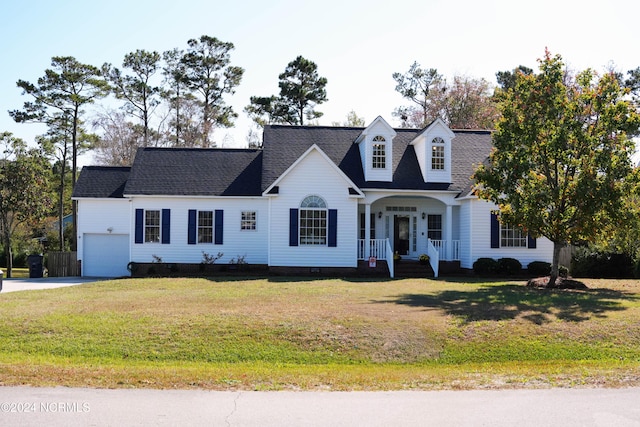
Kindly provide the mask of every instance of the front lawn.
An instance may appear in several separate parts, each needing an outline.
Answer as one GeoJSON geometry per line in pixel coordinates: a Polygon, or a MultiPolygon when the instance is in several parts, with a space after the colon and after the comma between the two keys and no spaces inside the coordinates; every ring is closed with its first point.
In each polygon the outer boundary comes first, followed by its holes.
{"type": "Polygon", "coordinates": [[[133,279],[102,282],[60,289],[0,294],[0,385],[184,388],[233,389],[287,389],[372,390],[574,386],[617,386],[640,385],[640,280],[587,280],[588,291],[551,291],[524,287],[522,282],[491,282],[475,280],[438,280],[416,279],[368,281],[331,279],[323,280],[280,278],[239,280],[231,279],[133,279]]]}

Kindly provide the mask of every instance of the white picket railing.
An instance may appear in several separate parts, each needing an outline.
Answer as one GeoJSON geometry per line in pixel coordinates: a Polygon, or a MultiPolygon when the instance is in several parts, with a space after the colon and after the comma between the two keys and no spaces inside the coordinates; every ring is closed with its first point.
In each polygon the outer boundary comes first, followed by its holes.
{"type": "Polygon", "coordinates": [[[433,245],[435,249],[438,253],[440,259],[444,260],[460,260],[460,240],[455,240],[451,241],[452,244],[451,259],[447,256],[447,241],[443,240],[435,240],[429,239],[429,242],[433,245]]]}
{"type": "Polygon", "coordinates": [[[378,259],[382,260],[387,258],[387,245],[388,239],[358,239],[358,260],[368,260],[369,257],[374,257],[378,259]],[[366,253],[366,248],[367,242],[369,245],[369,254],[366,253]]]}
{"type": "Polygon", "coordinates": [[[432,240],[429,239],[427,245],[427,254],[429,257],[429,262],[432,268],[434,273],[434,277],[438,278],[440,255],[439,248],[434,245],[432,240]]]}

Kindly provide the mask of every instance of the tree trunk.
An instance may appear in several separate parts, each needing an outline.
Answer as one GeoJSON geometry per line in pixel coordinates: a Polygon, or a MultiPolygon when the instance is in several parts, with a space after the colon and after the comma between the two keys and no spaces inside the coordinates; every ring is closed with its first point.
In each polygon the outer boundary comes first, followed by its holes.
{"type": "MultiPolygon", "coordinates": [[[[73,117],[72,140],[72,193],[75,188],[77,177],[77,158],[78,154],[77,139],[77,134],[79,118],[79,106],[76,104],[73,117]]],[[[76,200],[72,200],[72,228],[71,251],[76,251],[77,247],[77,204],[76,200]]]]}
{"type": "Polygon", "coordinates": [[[66,151],[65,147],[65,153],[63,156],[61,167],[60,187],[59,196],[59,234],[59,251],[62,252],[64,251],[64,194],[65,186],[64,179],[65,175],[66,151]]]}
{"type": "Polygon", "coordinates": [[[561,249],[565,246],[563,242],[554,242],[553,251],[553,256],[549,281],[547,285],[548,288],[553,288],[556,286],[556,282],[559,275],[559,261],[561,249]]]}
{"type": "Polygon", "coordinates": [[[3,219],[2,229],[3,228],[2,238],[4,243],[5,250],[6,264],[7,262],[5,276],[7,278],[12,278],[13,261],[12,256],[11,243],[9,226],[5,216],[3,219]]]}

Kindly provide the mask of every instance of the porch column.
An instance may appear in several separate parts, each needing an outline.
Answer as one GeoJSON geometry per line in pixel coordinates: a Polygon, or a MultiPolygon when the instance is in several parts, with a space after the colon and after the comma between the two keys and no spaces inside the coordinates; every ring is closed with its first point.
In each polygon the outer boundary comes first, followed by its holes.
{"type": "Polygon", "coordinates": [[[446,260],[451,260],[453,255],[452,226],[453,221],[452,216],[452,205],[446,205],[445,222],[445,232],[446,252],[445,254],[446,260]]]}
{"type": "Polygon", "coordinates": [[[364,257],[367,261],[371,255],[370,250],[371,249],[370,236],[371,221],[370,216],[371,205],[367,203],[365,206],[365,210],[364,227],[365,231],[364,240],[364,257]]]}

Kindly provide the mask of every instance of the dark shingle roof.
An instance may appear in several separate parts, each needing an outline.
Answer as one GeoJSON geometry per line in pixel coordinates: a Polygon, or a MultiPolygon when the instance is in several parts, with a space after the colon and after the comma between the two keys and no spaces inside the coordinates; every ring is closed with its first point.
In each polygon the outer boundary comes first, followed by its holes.
{"type": "Polygon", "coordinates": [[[137,152],[130,176],[124,191],[125,195],[188,195],[211,196],[261,196],[260,181],[262,162],[262,150],[252,149],[217,149],[141,148],[137,152]]]}
{"type": "Polygon", "coordinates": [[[130,167],[84,166],[81,172],[75,186],[72,197],[83,198],[122,198],[125,185],[130,174],[130,167]]]}
{"type": "Polygon", "coordinates": [[[83,168],[73,194],[74,197],[97,197],[112,198],[127,195],[234,196],[259,196],[283,174],[305,151],[315,144],[361,189],[432,190],[450,190],[465,195],[472,189],[471,176],[476,166],[486,159],[491,149],[491,131],[454,130],[455,137],[452,142],[452,183],[424,183],[414,148],[410,143],[423,131],[415,129],[396,129],[397,134],[393,141],[393,182],[365,182],[358,144],[353,143],[365,128],[338,127],[270,125],[265,127],[263,149],[227,149],[139,148],[132,167],[109,167],[93,166],[83,168]]]}
{"type": "Polygon", "coordinates": [[[359,148],[354,142],[364,129],[315,126],[294,126],[272,125],[265,127],[263,148],[264,152],[262,183],[263,191],[269,186],[314,143],[360,188],[419,190],[446,190],[466,192],[471,188],[471,176],[475,167],[488,156],[491,148],[491,131],[454,130],[455,136],[452,142],[452,183],[424,183],[414,148],[410,143],[423,131],[416,129],[396,129],[397,134],[393,141],[393,182],[365,182],[359,148]]]}

